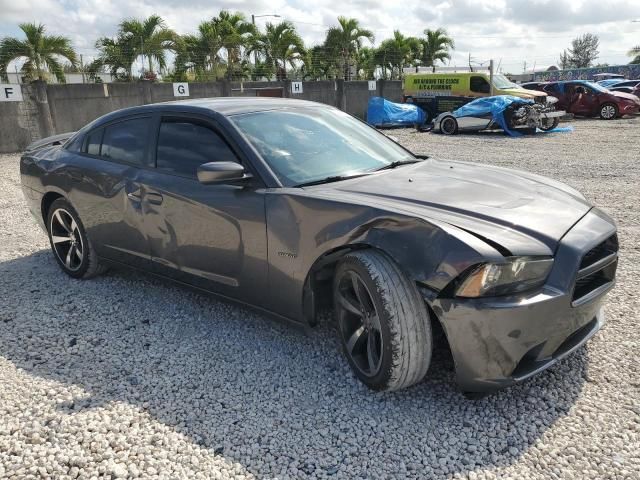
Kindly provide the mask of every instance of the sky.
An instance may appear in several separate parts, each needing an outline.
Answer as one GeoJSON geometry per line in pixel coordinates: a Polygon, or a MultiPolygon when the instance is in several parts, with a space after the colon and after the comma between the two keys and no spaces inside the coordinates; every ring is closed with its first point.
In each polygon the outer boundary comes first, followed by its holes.
{"type": "MultiPolygon", "coordinates": [[[[294,23],[307,45],[321,43],[328,28],[335,24],[338,15],[356,18],[365,27],[375,32],[375,46],[398,29],[405,35],[420,36],[425,28],[446,28],[457,44],[452,56],[451,66],[466,66],[470,55],[476,64],[486,64],[490,58],[504,73],[521,73],[526,64],[527,70],[543,68],[557,63],[559,55],[569,45],[572,38],[587,32],[596,33],[600,38],[600,56],[597,63],[621,64],[630,62],[627,51],[640,43],[640,11],[636,0],[423,0],[416,1],[334,0],[223,0],[0,0],[0,36],[21,36],[17,24],[24,22],[44,23],[49,33],[69,36],[78,52],[88,59],[95,55],[94,42],[100,36],[113,36],[120,21],[126,17],[142,18],[154,13],[163,17],[169,26],[179,33],[194,32],[201,21],[209,19],[222,9],[258,15],[275,14],[294,23]]],[[[276,22],[278,18],[259,17],[255,20],[259,26],[268,21],[276,22]]]]}

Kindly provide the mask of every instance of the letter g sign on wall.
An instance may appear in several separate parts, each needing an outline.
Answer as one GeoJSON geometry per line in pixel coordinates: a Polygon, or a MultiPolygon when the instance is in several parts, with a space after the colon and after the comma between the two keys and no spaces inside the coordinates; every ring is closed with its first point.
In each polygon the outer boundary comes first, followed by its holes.
{"type": "Polygon", "coordinates": [[[173,89],[174,97],[188,97],[189,95],[189,87],[188,83],[173,83],[173,89]]]}

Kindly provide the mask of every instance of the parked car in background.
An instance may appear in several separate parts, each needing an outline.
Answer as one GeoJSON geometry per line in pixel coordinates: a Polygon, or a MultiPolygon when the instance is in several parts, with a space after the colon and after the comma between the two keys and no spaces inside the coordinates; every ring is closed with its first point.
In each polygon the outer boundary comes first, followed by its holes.
{"type": "Polygon", "coordinates": [[[624,77],[625,78],[623,74],[609,73],[599,73],[593,75],[593,81],[598,82],[606,80],[617,80],[619,79],[624,80],[624,77]]]}
{"type": "Polygon", "coordinates": [[[433,132],[448,135],[452,135],[462,132],[475,132],[485,130],[503,129],[509,135],[516,136],[523,134],[533,134],[539,129],[543,131],[548,131],[557,127],[561,117],[565,115],[565,111],[546,111],[544,105],[537,103],[530,99],[503,95],[505,96],[481,97],[451,112],[445,112],[437,116],[433,123],[433,132]]]}
{"type": "Polygon", "coordinates": [[[452,111],[478,98],[492,96],[507,95],[532,100],[545,106],[547,111],[555,110],[555,99],[549,97],[544,91],[537,89],[528,89],[509,80],[505,75],[497,74],[492,76],[484,72],[450,72],[445,73],[413,73],[405,75],[403,90],[403,102],[416,104],[424,110],[428,115],[430,121],[441,113],[452,111]]]}
{"type": "Polygon", "coordinates": [[[542,87],[543,87],[550,82],[547,81],[542,81],[538,82],[526,82],[519,85],[524,89],[542,91],[542,87]]]}
{"type": "Polygon", "coordinates": [[[624,81],[624,79],[609,79],[605,80],[601,80],[594,83],[596,83],[601,86],[607,88],[611,87],[620,83],[624,81]]]}
{"type": "Polygon", "coordinates": [[[639,78],[634,80],[628,80],[618,83],[608,89],[611,91],[615,91],[627,93],[640,97],[640,82],[639,78]]]}
{"type": "MultiPolygon", "coordinates": [[[[488,392],[526,380],[575,351],[599,330],[604,320],[602,305],[605,293],[614,287],[618,247],[615,222],[572,187],[539,175],[483,164],[437,160],[414,154],[375,129],[334,107],[300,100],[257,98],[218,98],[153,104],[116,111],[93,121],[60,145],[60,137],[39,142],[22,156],[20,166],[22,188],[30,210],[48,236],[53,258],[68,276],[80,279],[92,278],[109,265],[133,266],[312,327],[320,306],[333,304],[339,340],[357,378],[374,390],[396,390],[420,382],[429,369],[432,352],[432,326],[442,326],[454,360],[458,384],[466,392],[488,392]]],[[[83,288],[79,283],[67,283],[67,290],[83,288]]]]}
{"type": "Polygon", "coordinates": [[[574,115],[590,117],[599,116],[604,119],[613,119],[628,114],[637,114],[640,110],[640,99],[634,95],[622,92],[611,91],[593,82],[582,80],[550,82],[538,88],[559,99],[556,107],[574,115]]]}

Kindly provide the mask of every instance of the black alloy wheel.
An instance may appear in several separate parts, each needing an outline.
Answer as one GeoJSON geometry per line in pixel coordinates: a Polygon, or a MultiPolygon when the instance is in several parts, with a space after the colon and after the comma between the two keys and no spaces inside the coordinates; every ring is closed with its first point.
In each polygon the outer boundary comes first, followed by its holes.
{"type": "Polygon", "coordinates": [[[85,249],[83,240],[78,225],[70,212],[60,206],[54,210],[50,216],[49,232],[50,232],[52,248],[58,259],[65,268],[71,272],[76,272],[81,268],[85,255],[85,249]]]}
{"type": "Polygon", "coordinates": [[[338,281],[338,288],[336,292],[339,309],[338,314],[339,329],[346,348],[346,352],[352,362],[363,376],[372,377],[378,374],[381,367],[383,351],[383,340],[380,319],[371,295],[364,281],[356,271],[346,270],[338,281]]]}

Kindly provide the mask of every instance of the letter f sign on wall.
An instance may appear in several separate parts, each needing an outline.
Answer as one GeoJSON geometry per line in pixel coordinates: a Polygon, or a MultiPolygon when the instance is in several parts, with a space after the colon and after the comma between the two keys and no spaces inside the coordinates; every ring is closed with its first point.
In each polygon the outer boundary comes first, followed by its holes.
{"type": "Polygon", "coordinates": [[[0,84],[0,101],[23,101],[21,86],[18,84],[0,84]]]}

